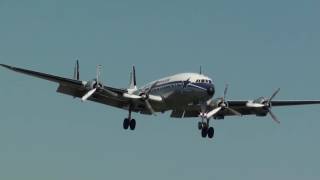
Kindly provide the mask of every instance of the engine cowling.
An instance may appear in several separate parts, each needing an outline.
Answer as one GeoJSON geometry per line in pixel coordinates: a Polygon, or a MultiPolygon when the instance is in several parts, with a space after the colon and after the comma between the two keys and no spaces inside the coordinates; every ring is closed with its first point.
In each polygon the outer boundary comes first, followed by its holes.
{"type": "Polygon", "coordinates": [[[264,97],[259,97],[259,98],[253,101],[253,103],[265,104],[267,101],[268,100],[264,97]]]}
{"type": "Polygon", "coordinates": [[[90,81],[85,85],[86,90],[87,89],[90,90],[96,88],[101,88],[104,86],[100,83],[98,83],[95,79],[90,81]]]}

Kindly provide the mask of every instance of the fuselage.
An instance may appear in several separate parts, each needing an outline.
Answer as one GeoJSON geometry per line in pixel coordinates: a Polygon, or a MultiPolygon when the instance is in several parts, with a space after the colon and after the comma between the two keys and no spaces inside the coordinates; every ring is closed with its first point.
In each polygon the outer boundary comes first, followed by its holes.
{"type": "Polygon", "coordinates": [[[215,92],[214,84],[212,79],[204,75],[195,73],[180,73],[182,74],[177,74],[167,77],[151,82],[146,85],[141,87],[138,92],[142,92],[148,90],[154,84],[155,84],[152,88],[150,94],[163,97],[164,103],[154,103],[155,110],[162,111],[171,110],[178,107],[182,108],[191,104],[197,104],[201,102],[204,102],[212,98],[215,92]]]}

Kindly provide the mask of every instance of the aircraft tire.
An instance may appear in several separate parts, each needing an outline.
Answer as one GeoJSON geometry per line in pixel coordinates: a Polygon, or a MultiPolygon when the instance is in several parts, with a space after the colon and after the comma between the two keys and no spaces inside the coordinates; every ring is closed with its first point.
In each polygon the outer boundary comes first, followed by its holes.
{"type": "Polygon", "coordinates": [[[129,124],[131,130],[135,130],[136,124],[136,123],[135,119],[132,119],[129,124]]]}
{"type": "Polygon", "coordinates": [[[208,128],[207,127],[203,127],[201,131],[201,134],[203,138],[206,138],[208,134],[208,128]]]}
{"type": "Polygon", "coordinates": [[[208,130],[208,138],[212,139],[214,136],[214,128],[212,127],[211,126],[208,130]]]}
{"type": "Polygon", "coordinates": [[[128,118],[125,118],[123,122],[123,127],[126,131],[129,127],[129,123],[130,123],[128,118]]]}
{"type": "Polygon", "coordinates": [[[203,122],[198,122],[198,129],[201,130],[203,126],[202,123],[203,122]]]}

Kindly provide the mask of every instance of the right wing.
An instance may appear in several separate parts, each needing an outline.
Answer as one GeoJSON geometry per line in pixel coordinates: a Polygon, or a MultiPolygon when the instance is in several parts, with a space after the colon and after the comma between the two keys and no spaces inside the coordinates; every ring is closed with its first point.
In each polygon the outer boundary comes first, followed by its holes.
{"type": "Polygon", "coordinates": [[[61,84],[69,85],[74,86],[82,86],[83,84],[83,82],[78,80],[70,79],[57,76],[52,75],[39,72],[29,70],[20,68],[7,65],[3,64],[0,64],[0,66],[4,67],[10,70],[24,74],[35,77],[43,79],[54,82],[61,84]]]}

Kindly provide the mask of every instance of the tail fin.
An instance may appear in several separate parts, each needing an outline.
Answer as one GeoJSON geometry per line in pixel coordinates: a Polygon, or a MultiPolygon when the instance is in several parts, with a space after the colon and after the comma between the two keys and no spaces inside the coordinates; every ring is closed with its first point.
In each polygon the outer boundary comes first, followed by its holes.
{"type": "Polygon", "coordinates": [[[136,89],[137,88],[136,85],[136,77],[135,66],[133,66],[132,69],[130,80],[130,85],[129,89],[136,89]]]}
{"type": "Polygon", "coordinates": [[[77,60],[74,68],[74,74],[73,78],[76,80],[80,80],[79,64],[79,60],[77,60]]]}
{"type": "Polygon", "coordinates": [[[102,84],[101,73],[102,69],[102,65],[98,65],[97,68],[97,73],[96,71],[97,75],[96,73],[96,79],[97,83],[98,83],[102,84]]]}

